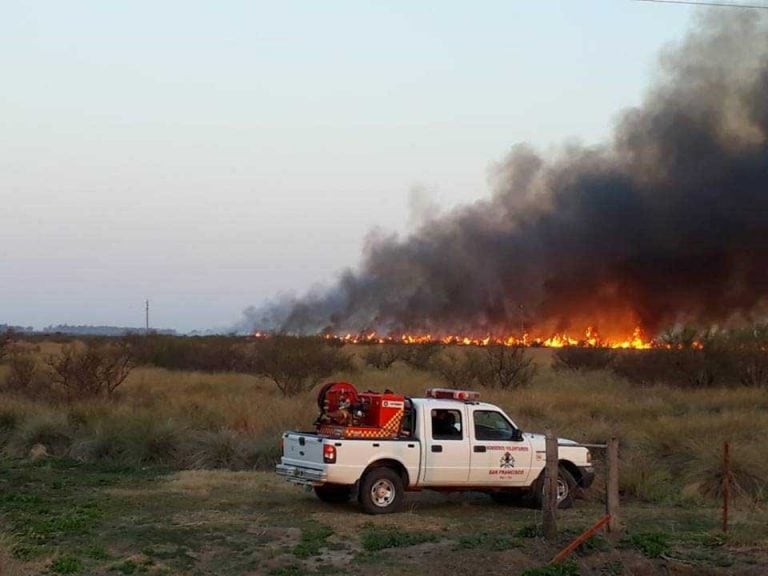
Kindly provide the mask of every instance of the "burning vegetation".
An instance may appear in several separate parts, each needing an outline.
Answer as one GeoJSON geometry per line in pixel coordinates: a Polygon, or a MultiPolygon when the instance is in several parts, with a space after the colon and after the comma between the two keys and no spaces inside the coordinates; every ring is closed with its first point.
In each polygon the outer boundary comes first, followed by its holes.
{"type": "Polygon", "coordinates": [[[655,82],[639,107],[628,109],[619,117],[613,136],[601,146],[570,145],[552,157],[544,157],[526,145],[518,145],[494,168],[492,196],[430,218],[407,237],[379,236],[368,240],[360,267],[344,272],[336,285],[324,291],[247,312],[247,329],[302,334],[325,334],[348,342],[438,342],[475,345],[552,346],[576,345],[642,349],[661,345],[663,331],[685,326],[729,328],[765,321],[768,309],[768,101],[768,20],[746,11],[725,16],[721,13],[704,16],[681,44],[662,53],[655,82]]]}

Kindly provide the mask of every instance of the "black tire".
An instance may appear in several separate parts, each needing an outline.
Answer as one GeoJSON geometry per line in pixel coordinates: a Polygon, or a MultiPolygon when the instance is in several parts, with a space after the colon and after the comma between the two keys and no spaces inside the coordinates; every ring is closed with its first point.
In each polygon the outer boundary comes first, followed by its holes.
{"type": "MultiPolygon", "coordinates": [[[[577,484],[572,474],[561,465],[558,470],[558,509],[568,509],[573,507],[577,488],[577,484]]],[[[544,482],[544,473],[543,471],[534,483],[529,494],[530,502],[534,508],[542,508],[543,504],[544,482]]]]}
{"type": "Polygon", "coordinates": [[[359,489],[359,502],[364,511],[370,514],[384,514],[396,512],[401,508],[404,500],[404,488],[402,479],[396,471],[390,468],[382,467],[371,469],[361,481],[359,489]]]}
{"type": "Polygon", "coordinates": [[[498,504],[508,506],[519,505],[523,500],[524,494],[518,491],[501,491],[497,492],[490,492],[489,494],[492,500],[498,504]]]}
{"type": "Polygon", "coordinates": [[[352,490],[350,486],[330,484],[319,486],[315,486],[314,491],[317,497],[322,501],[328,503],[341,503],[348,502],[351,496],[352,490]]]}

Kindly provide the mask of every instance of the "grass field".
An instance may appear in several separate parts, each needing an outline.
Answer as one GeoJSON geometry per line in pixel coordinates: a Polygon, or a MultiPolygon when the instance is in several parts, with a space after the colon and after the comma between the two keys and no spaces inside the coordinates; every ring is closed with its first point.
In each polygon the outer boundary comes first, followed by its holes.
{"type": "MultiPolygon", "coordinates": [[[[369,517],[350,504],[334,508],[277,479],[269,470],[277,454],[280,431],[310,426],[315,415],[314,394],[283,399],[269,382],[246,375],[173,372],[148,367],[134,370],[117,400],[57,405],[0,395],[0,574],[432,574],[450,570],[456,574],[519,574],[545,565],[561,545],[602,516],[601,478],[573,510],[561,512],[561,542],[548,545],[538,536],[541,518],[536,510],[500,507],[481,494],[411,494],[406,513],[385,517],[369,517]],[[49,456],[32,461],[29,450],[36,444],[44,444],[49,456]]],[[[636,388],[606,372],[554,372],[548,368],[548,351],[534,350],[541,368],[530,387],[517,391],[483,391],[483,398],[500,405],[526,430],[552,429],[562,436],[596,443],[616,434],[622,441],[621,487],[627,535],[616,543],[599,536],[575,556],[573,563],[544,574],[768,574],[768,503],[765,492],[768,469],[764,440],[768,431],[768,390],[756,388],[677,389],[664,387],[636,388]],[[724,439],[732,441],[736,493],[729,535],[720,534],[717,495],[720,477],[720,450],[724,439]]],[[[441,384],[431,376],[397,363],[386,371],[367,370],[344,376],[364,389],[390,389],[420,395],[426,387],[441,384]]]]}

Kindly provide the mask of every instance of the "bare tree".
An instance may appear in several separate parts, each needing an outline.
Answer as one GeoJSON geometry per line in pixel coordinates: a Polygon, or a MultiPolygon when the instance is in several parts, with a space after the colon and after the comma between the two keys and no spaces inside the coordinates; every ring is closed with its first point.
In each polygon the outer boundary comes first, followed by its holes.
{"type": "Polygon", "coordinates": [[[536,372],[536,366],[523,348],[496,345],[484,347],[485,357],[484,368],[477,376],[482,385],[493,388],[510,389],[527,386],[531,381],[536,372]]]}
{"type": "Polygon", "coordinates": [[[400,359],[401,353],[396,347],[396,345],[372,344],[366,351],[363,356],[363,360],[367,365],[380,370],[385,370],[391,367],[396,361],[400,359]]]}
{"type": "Polygon", "coordinates": [[[444,380],[449,387],[454,388],[468,387],[478,381],[478,377],[484,368],[482,355],[476,350],[462,350],[450,349],[434,355],[429,360],[429,370],[444,380]]]}
{"type": "Polygon", "coordinates": [[[300,337],[277,335],[257,342],[252,349],[249,365],[249,372],[272,380],[284,396],[293,396],[311,389],[325,379],[338,372],[355,370],[352,359],[337,346],[331,346],[321,337],[300,337]]]}
{"type": "Polygon", "coordinates": [[[129,375],[134,366],[130,348],[124,340],[115,342],[93,342],[87,345],[77,344],[65,346],[59,354],[49,358],[47,362],[52,382],[62,388],[68,400],[82,398],[103,396],[110,397],[129,375]]]}

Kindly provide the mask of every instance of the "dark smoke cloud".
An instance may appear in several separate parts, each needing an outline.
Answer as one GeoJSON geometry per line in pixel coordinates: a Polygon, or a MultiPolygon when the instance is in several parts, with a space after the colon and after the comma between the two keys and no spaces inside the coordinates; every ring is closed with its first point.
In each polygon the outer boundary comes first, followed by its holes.
{"type": "Polygon", "coordinates": [[[368,241],[359,270],[345,272],[333,289],[252,312],[251,324],[297,332],[377,330],[385,331],[512,333],[525,329],[572,329],[597,320],[600,327],[637,322],[651,332],[683,321],[709,324],[752,319],[763,312],[768,289],[768,25],[752,10],[726,16],[722,10],[704,16],[681,45],[662,54],[657,80],[640,107],[623,112],[610,142],[600,147],[571,146],[553,158],[544,158],[528,146],[519,145],[495,167],[493,196],[427,221],[407,238],[377,236],[368,241]]]}

